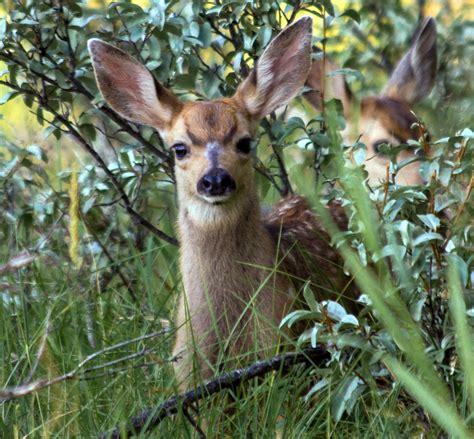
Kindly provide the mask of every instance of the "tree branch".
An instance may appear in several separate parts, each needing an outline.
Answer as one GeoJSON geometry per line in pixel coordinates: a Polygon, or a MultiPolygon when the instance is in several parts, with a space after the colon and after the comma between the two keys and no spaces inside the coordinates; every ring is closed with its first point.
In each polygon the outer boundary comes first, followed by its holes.
{"type": "Polygon", "coordinates": [[[129,293],[132,300],[135,304],[139,302],[134,291],[131,287],[131,283],[125,276],[122,272],[119,264],[115,260],[105,245],[94,231],[92,227],[87,220],[85,216],[81,212],[81,218],[88,232],[98,244],[101,248],[107,259],[111,262],[112,266],[112,272],[117,274],[125,287],[129,293]]]}
{"type": "MultiPolygon", "coordinates": [[[[7,52],[0,52],[0,58],[16,64],[26,71],[29,71],[45,82],[56,87],[61,90],[71,93],[78,93],[83,95],[92,102],[95,96],[85,88],[82,83],[61,68],[59,64],[50,56],[46,52],[44,55],[53,65],[54,67],[69,78],[72,84],[72,88],[65,88],[60,86],[57,82],[46,75],[33,69],[29,66],[23,63],[7,52]]],[[[118,125],[121,129],[147,148],[148,150],[161,159],[168,169],[168,175],[174,180],[173,172],[170,160],[170,156],[161,151],[141,136],[141,134],[133,129],[130,123],[117,114],[107,106],[100,106],[96,105],[95,107],[118,125]]],[[[36,95],[33,91],[24,89],[7,82],[3,81],[3,84],[21,93],[25,94],[36,95]]]]}
{"type": "MultiPolygon", "coordinates": [[[[118,343],[107,347],[88,356],[83,360],[72,370],[62,375],[51,378],[43,378],[35,381],[31,381],[32,373],[30,373],[27,380],[22,384],[17,386],[0,388],[0,403],[21,397],[62,382],[74,379],[88,379],[87,374],[94,371],[125,361],[149,354],[153,350],[147,349],[143,349],[137,353],[131,354],[95,367],[84,369],[84,366],[99,356],[124,347],[137,342],[146,340],[171,333],[167,328],[163,330],[118,343]]],[[[156,364],[156,360],[154,363],[147,363],[146,365],[156,364]]],[[[40,355],[42,351],[41,348],[37,355],[40,355]]],[[[114,373],[118,370],[114,370],[108,373],[114,373]]],[[[175,361],[173,357],[170,361],[175,361]]],[[[121,371],[126,369],[119,369],[121,371]]]]}
{"type": "Polygon", "coordinates": [[[113,431],[101,434],[100,439],[121,439],[130,437],[145,431],[149,432],[158,426],[162,420],[171,415],[185,409],[195,402],[227,389],[233,389],[245,382],[257,377],[261,377],[270,372],[279,370],[284,373],[297,364],[301,364],[307,367],[315,364],[320,365],[329,358],[329,354],[322,348],[308,348],[298,353],[293,352],[280,355],[267,360],[262,360],[244,368],[240,368],[224,374],[194,389],[169,399],[155,408],[146,410],[129,420],[125,427],[116,427],[113,431]]]}
{"type": "MultiPolygon", "coordinates": [[[[282,196],[286,196],[294,193],[294,192],[291,186],[284,162],[281,156],[277,146],[275,144],[276,140],[272,133],[270,123],[267,119],[263,119],[262,123],[269,137],[272,150],[276,158],[279,170],[279,176],[283,186],[279,192],[282,196]]],[[[271,115],[273,122],[275,119],[274,114],[271,115]]]]}

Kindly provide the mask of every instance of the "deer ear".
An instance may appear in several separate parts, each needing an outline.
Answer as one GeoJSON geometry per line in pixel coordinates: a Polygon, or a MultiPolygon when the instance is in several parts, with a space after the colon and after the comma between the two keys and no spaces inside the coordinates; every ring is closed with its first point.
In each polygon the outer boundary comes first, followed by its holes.
{"type": "Polygon", "coordinates": [[[253,117],[259,119],[270,113],[279,107],[285,105],[303,86],[309,71],[311,58],[312,19],[308,17],[303,17],[279,33],[265,50],[257,62],[255,67],[247,78],[239,87],[233,98],[235,102],[253,117]]]}
{"type": "Polygon", "coordinates": [[[327,100],[335,98],[342,102],[345,117],[349,118],[353,101],[352,94],[342,74],[332,74],[339,68],[327,58],[319,58],[314,60],[307,78],[306,83],[312,90],[305,92],[303,96],[312,106],[318,110],[323,109],[323,100],[327,100]]]}
{"type": "Polygon", "coordinates": [[[426,18],[415,34],[410,48],[395,69],[382,93],[382,94],[409,104],[413,104],[421,100],[430,93],[434,85],[436,77],[437,67],[436,28],[436,21],[432,18],[426,18]]]}
{"type": "Polygon", "coordinates": [[[161,85],[141,63],[123,51],[98,39],[89,39],[88,48],[91,55],[97,84],[104,98],[114,111],[130,121],[155,127],[160,130],[166,130],[171,121],[180,110],[182,105],[175,95],[161,85]]]}

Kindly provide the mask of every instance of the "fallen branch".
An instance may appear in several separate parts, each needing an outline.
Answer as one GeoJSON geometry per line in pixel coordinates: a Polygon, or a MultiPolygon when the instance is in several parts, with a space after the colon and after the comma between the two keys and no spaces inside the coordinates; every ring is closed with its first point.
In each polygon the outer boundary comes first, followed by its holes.
{"type": "Polygon", "coordinates": [[[112,431],[101,434],[100,439],[124,439],[145,432],[149,432],[158,426],[162,420],[169,416],[177,413],[181,410],[185,410],[197,401],[227,389],[233,389],[252,378],[261,377],[270,372],[278,370],[284,373],[294,366],[300,364],[307,366],[321,364],[330,357],[325,349],[318,348],[308,348],[298,353],[288,353],[254,363],[249,366],[228,372],[194,389],[171,398],[152,409],[146,409],[140,414],[130,419],[124,426],[116,428],[112,431]]]}

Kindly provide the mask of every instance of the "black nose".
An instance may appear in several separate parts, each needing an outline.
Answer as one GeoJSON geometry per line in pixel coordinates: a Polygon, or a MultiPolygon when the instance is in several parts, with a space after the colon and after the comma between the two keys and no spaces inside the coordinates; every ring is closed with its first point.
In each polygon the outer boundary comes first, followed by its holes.
{"type": "Polygon", "coordinates": [[[198,181],[197,188],[198,192],[203,195],[214,196],[219,196],[231,193],[236,189],[236,184],[233,178],[223,169],[215,168],[211,170],[198,181]]]}

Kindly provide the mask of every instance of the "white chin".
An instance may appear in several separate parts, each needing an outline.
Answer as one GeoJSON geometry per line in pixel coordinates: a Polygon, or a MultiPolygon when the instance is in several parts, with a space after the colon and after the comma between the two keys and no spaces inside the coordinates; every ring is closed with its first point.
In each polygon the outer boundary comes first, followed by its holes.
{"type": "Polygon", "coordinates": [[[201,196],[202,200],[210,204],[214,204],[216,205],[224,203],[231,197],[231,194],[225,194],[227,195],[213,196],[201,196]]]}

